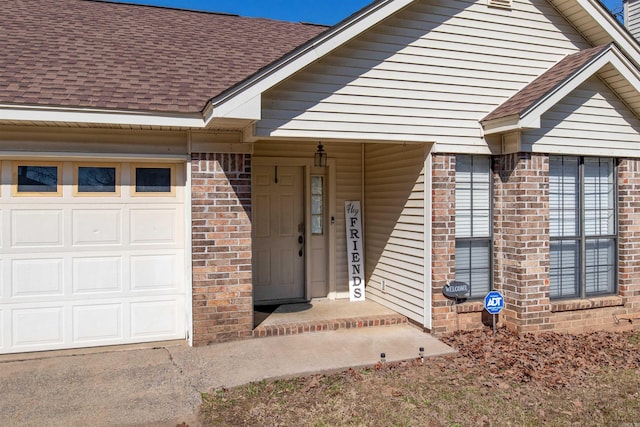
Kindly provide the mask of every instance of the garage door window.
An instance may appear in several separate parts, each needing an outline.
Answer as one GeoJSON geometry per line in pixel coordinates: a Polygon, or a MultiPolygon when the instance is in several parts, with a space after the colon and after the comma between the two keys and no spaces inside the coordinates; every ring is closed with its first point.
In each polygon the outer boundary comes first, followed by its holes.
{"type": "Polygon", "coordinates": [[[14,195],[38,195],[61,196],[61,165],[55,164],[24,164],[16,163],[14,167],[14,195]]]}
{"type": "Polygon", "coordinates": [[[136,194],[143,194],[150,195],[148,193],[162,195],[173,194],[174,190],[174,168],[171,166],[134,166],[135,171],[134,176],[135,181],[134,186],[136,194]]]}
{"type": "Polygon", "coordinates": [[[98,166],[90,165],[75,165],[76,195],[92,195],[97,193],[102,196],[109,195],[117,195],[119,188],[119,167],[116,165],[102,165],[98,166]]]}

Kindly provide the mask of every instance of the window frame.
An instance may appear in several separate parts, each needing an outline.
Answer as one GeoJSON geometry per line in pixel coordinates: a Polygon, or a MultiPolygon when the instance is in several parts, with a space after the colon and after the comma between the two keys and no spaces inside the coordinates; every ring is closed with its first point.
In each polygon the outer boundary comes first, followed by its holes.
{"type": "Polygon", "coordinates": [[[326,182],[324,175],[316,174],[311,174],[311,189],[310,193],[311,197],[311,222],[312,220],[311,232],[312,236],[323,236],[325,233],[325,207],[326,201],[325,192],[326,194],[325,188],[326,182]],[[313,196],[320,196],[322,200],[321,201],[321,213],[317,214],[313,212],[313,196]],[[318,177],[321,181],[321,193],[319,194],[314,193],[313,188],[313,179],[318,177]],[[313,231],[313,219],[319,217],[320,219],[320,225],[321,229],[319,233],[313,231]]]}
{"type": "MultiPolygon", "coordinates": [[[[487,292],[494,290],[494,226],[493,222],[494,214],[494,193],[493,170],[493,160],[492,156],[465,154],[458,154],[456,157],[456,162],[454,190],[457,195],[458,175],[457,167],[459,159],[464,156],[469,157],[472,161],[477,158],[483,158],[488,159],[489,163],[488,171],[488,191],[489,195],[488,206],[488,236],[478,237],[473,235],[473,174],[470,181],[471,189],[471,199],[469,203],[471,207],[470,218],[470,222],[471,236],[465,237],[460,237],[457,235],[458,227],[457,228],[458,204],[456,200],[454,214],[456,229],[454,232],[455,241],[454,250],[457,256],[459,243],[472,244],[475,242],[485,242],[488,247],[488,255],[487,259],[488,265],[488,278],[489,280],[487,292]]],[[[465,299],[474,300],[481,300],[487,294],[477,295],[473,295],[473,288],[472,283],[468,283],[469,287],[469,296],[465,299]]],[[[455,280],[467,283],[467,281],[458,277],[457,266],[458,261],[456,256],[455,266],[456,274],[455,280]]],[[[473,271],[471,257],[469,257],[469,272],[473,271]]]]}
{"type": "Polygon", "coordinates": [[[57,162],[18,160],[20,161],[13,161],[12,170],[12,181],[11,185],[12,191],[12,196],[17,197],[62,197],[62,188],[63,166],[63,162],[57,162]],[[19,168],[24,166],[25,167],[57,167],[56,178],[56,192],[29,191],[19,191],[18,178],[18,172],[19,168]]]}
{"type": "Polygon", "coordinates": [[[176,193],[176,165],[167,163],[132,163],[130,167],[131,183],[131,195],[134,197],[174,197],[176,193]],[[163,169],[170,169],[170,191],[166,192],[146,192],[137,190],[137,174],[136,172],[138,168],[145,169],[152,169],[156,168],[163,169]]]}
{"type": "Polygon", "coordinates": [[[83,162],[73,163],[73,197],[119,197],[121,194],[121,163],[105,163],[83,162]],[[112,192],[85,192],[79,191],[79,172],[80,168],[115,168],[115,190],[112,192]]]}
{"type": "MultiPolygon", "coordinates": [[[[573,158],[578,160],[578,195],[577,199],[578,223],[578,231],[576,235],[552,236],[550,228],[549,235],[549,243],[550,259],[553,242],[576,242],[578,254],[576,255],[578,262],[576,270],[577,278],[577,293],[565,296],[553,296],[549,290],[549,296],[552,301],[558,301],[576,299],[587,299],[618,294],[619,242],[619,208],[618,185],[618,170],[619,162],[616,158],[600,156],[585,156],[551,155],[549,160],[550,164],[553,157],[564,158],[573,158]],[[586,220],[585,161],[588,158],[610,160],[612,165],[612,180],[613,222],[613,234],[587,235],[586,220]],[[587,241],[597,241],[604,240],[612,241],[613,274],[612,278],[611,291],[591,293],[587,293],[587,241]]],[[[551,287],[552,270],[550,264],[550,285],[551,287]]]]}

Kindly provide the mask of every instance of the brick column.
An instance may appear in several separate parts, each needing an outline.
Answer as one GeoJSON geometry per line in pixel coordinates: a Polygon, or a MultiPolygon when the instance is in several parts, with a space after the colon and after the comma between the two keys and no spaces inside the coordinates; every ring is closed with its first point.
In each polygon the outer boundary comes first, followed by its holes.
{"type": "Polygon", "coordinates": [[[618,168],[618,178],[619,216],[618,275],[619,294],[623,299],[624,306],[630,312],[640,312],[640,159],[621,159],[618,168]]]}
{"type": "Polygon", "coordinates": [[[549,183],[548,179],[549,163],[547,154],[518,153],[499,156],[494,159],[494,287],[505,295],[505,308],[501,315],[502,319],[508,327],[524,333],[552,329],[549,279],[550,254],[549,249],[549,183]]]}
{"type": "Polygon", "coordinates": [[[434,154],[432,160],[432,293],[433,318],[432,333],[439,334],[455,331],[456,327],[456,314],[452,309],[449,301],[442,293],[443,287],[450,281],[455,280],[455,156],[450,154],[434,154]]]}
{"type": "Polygon", "coordinates": [[[193,263],[193,343],[199,345],[251,337],[253,325],[251,229],[251,156],[247,154],[192,154],[192,241],[193,263]]]}

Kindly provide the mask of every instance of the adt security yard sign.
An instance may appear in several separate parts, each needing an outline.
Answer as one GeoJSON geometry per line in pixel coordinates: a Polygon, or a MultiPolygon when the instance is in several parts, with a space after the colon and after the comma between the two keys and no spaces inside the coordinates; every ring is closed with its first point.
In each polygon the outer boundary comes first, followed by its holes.
{"type": "Polygon", "coordinates": [[[488,313],[492,315],[493,321],[493,332],[495,336],[496,330],[496,315],[500,313],[504,307],[504,298],[499,292],[495,291],[490,291],[486,296],[484,300],[484,306],[488,313]]]}
{"type": "Polygon", "coordinates": [[[500,313],[504,307],[504,298],[499,292],[495,291],[490,291],[486,296],[484,300],[484,304],[485,308],[490,314],[494,315],[500,313]]]}

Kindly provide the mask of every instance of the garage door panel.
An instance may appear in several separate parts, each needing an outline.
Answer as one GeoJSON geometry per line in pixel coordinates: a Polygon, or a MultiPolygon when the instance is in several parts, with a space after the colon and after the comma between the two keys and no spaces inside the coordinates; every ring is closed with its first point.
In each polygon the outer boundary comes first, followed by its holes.
{"type": "Polygon", "coordinates": [[[74,209],[72,214],[73,216],[73,246],[87,246],[122,245],[122,209],[116,209],[106,210],[92,209],[82,210],[74,209]]]}
{"type": "Polygon", "coordinates": [[[122,283],[123,272],[122,257],[118,256],[105,256],[101,257],[76,257],[72,259],[73,267],[73,294],[104,293],[120,292],[123,290],[122,283]]]}
{"type": "Polygon", "coordinates": [[[63,247],[63,210],[11,210],[11,244],[13,248],[36,247],[63,247]]]}
{"type": "MultiPolygon", "coordinates": [[[[104,198],[74,191],[76,167],[80,162],[63,162],[64,189],[57,197],[38,194],[16,194],[9,190],[0,193],[0,354],[181,339],[186,337],[186,322],[185,225],[184,188],[178,188],[169,196],[147,195],[140,192],[132,196],[128,185],[129,162],[119,162],[122,188],[104,198]]],[[[10,188],[12,175],[4,173],[0,185],[10,188]]],[[[3,162],[3,170],[12,170],[12,160],[3,162]]],[[[183,171],[182,165],[175,165],[175,171],[183,171]]]]}
{"type": "Polygon", "coordinates": [[[20,259],[12,261],[12,297],[57,296],[64,294],[63,281],[63,273],[64,261],[61,257],[56,259],[20,259]]]}
{"type": "Polygon", "coordinates": [[[161,300],[157,301],[135,302],[131,304],[131,338],[154,338],[161,339],[164,337],[173,336],[181,329],[183,322],[179,305],[180,301],[170,300],[161,300]]]}
{"type": "Polygon", "coordinates": [[[61,346],[64,342],[64,306],[44,307],[20,309],[13,310],[12,315],[12,345],[14,348],[39,346],[40,347],[44,345],[52,346],[61,346]]]}
{"type": "Polygon", "coordinates": [[[181,262],[175,254],[165,254],[161,255],[131,256],[131,289],[134,291],[147,291],[177,289],[178,278],[176,273],[181,262]]]}
{"type": "Polygon", "coordinates": [[[176,209],[132,209],[130,213],[131,217],[131,244],[153,244],[164,243],[177,244],[178,218],[176,209]]]}
{"type": "Polygon", "coordinates": [[[123,328],[123,309],[122,304],[97,304],[93,305],[87,305],[77,306],[73,308],[73,332],[74,342],[79,343],[102,342],[110,340],[120,341],[124,341],[123,328]]]}

